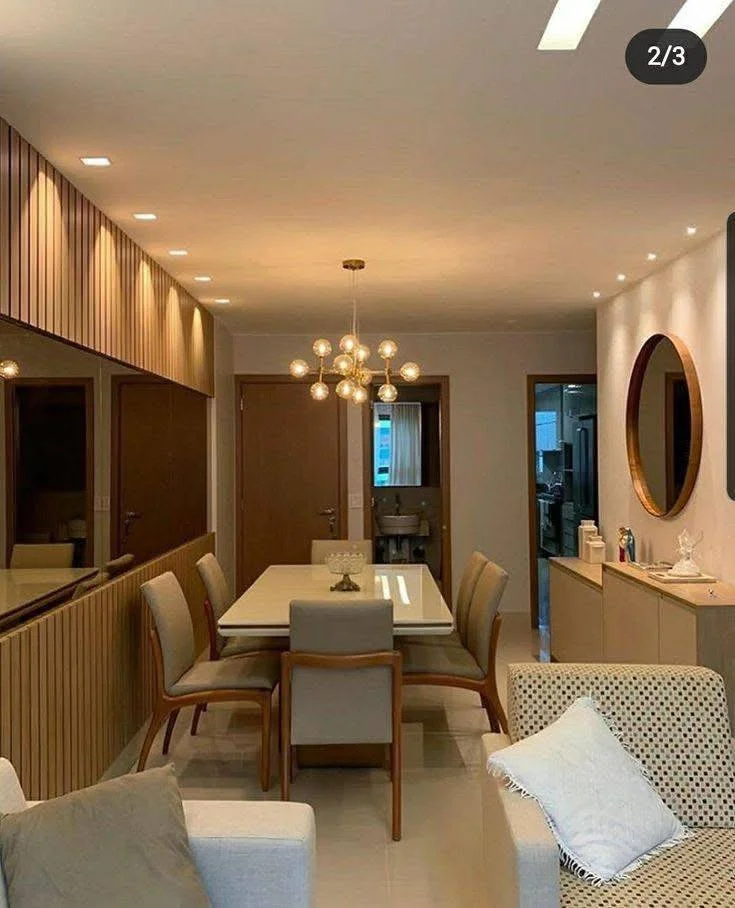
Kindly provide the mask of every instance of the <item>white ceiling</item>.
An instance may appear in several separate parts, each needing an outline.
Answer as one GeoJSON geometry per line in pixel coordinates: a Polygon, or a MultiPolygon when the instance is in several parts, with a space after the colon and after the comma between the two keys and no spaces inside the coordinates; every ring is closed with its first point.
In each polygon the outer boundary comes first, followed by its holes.
{"type": "Polygon", "coordinates": [[[433,331],[532,326],[574,327],[591,322],[592,289],[613,295],[620,270],[637,280],[653,268],[644,258],[653,249],[669,260],[720,229],[735,204],[735,118],[732,114],[735,6],[708,33],[709,66],[692,86],[643,86],[627,74],[623,52],[634,32],[668,24],[683,0],[604,0],[577,53],[541,53],[535,49],[554,0],[259,0],[64,0],[16,0],[3,3],[0,18],[0,113],[199,298],[232,297],[231,307],[214,307],[233,330],[256,332],[340,331],[346,320],[347,277],[339,263],[350,255],[368,259],[360,293],[366,330],[433,331]],[[113,168],[84,169],[77,159],[84,154],[109,155],[113,168]],[[130,215],[143,209],[158,212],[158,222],[139,225],[130,215]],[[176,246],[190,249],[188,259],[172,259],[166,252],[176,246]],[[202,272],[216,279],[204,288],[191,279],[202,272]],[[683,236],[689,222],[700,228],[694,241],[683,236]]]}

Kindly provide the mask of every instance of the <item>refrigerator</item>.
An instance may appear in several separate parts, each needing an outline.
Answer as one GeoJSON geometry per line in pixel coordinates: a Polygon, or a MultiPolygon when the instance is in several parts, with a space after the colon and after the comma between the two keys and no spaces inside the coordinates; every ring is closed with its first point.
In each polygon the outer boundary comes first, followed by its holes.
{"type": "Polygon", "coordinates": [[[572,485],[575,523],[576,527],[582,519],[597,519],[598,499],[596,453],[596,414],[578,415],[573,437],[572,460],[572,485]]]}

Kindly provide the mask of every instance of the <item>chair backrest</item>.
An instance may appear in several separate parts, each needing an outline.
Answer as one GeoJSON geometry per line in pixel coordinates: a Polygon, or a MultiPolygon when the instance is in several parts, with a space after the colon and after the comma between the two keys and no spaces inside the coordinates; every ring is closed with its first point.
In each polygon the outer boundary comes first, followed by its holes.
{"type": "Polygon", "coordinates": [[[74,543],[46,543],[44,544],[14,544],[12,551],[10,565],[10,569],[51,568],[68,568],[72,566],[74,553],[74,543]]]}
{"type": "MultiPolygon", "coordinates": [[[[293,744],[387,743],[392,740],[392,689],[391,668],[379,666],[346,670],[294,666],[291,685],[291,740],[293,744]]],[[[290,607],[290,643],[292,651],[332,655],[348,655],[393,651],[393,603],[389,600],[331,600],[327,602],[292,601],[290,607]]]]}
{"type": "Polygon", "coordinates": [[[159,638],[163,663],[164,687],[167,692],[195,662],[195,646],[193,628],[190,612],[184,593],[175,575],[169,571],[142,584],[141,589],[144,598],[151,612],[159,638]]]}
{"type": "Polygon", "coordinates": [[[131,553],[127,553],[107,562],[104,567],[104,571],[111,577],[117,576],[128,570],[134,564],[135,556],[131,553]]]}
{"type": "Polygon", "coordinates": [[[468,618],[472,597],[481,573],[488,560],[482,553],[474,551],[468,560],[465,566],[460,583],[455,608],[455,624],[461,638],[465,637],[468,618]]]}
{"type": "Polygon", "coordinates": [[[78,599],[100,586],[109,580],[109,575],[105,572],[99,572],[98,574],[77,584],[72,595],[72,600],[78,599]]]}
{"type": "Polygon", "coordinates": [[[508,580],[508,574],[503,568],[489,560],[482,569],[471,599],[463,642],[485,673],[494,669],[489,663],[489,652],[493,621],[498,612],[500,602],[508,580]]]}
{"type": "Polygon", "coordinates": [[[350,552],[354,551],[361,552],[365,557],[365,561],[368,565],[373,563],[373,544],[371,539],[353,540],[329,539],[314,539],[311,544],[311,564],[323,564],[327,555],[336,552],[350,552]]]}
{"type": "Polygon", "coordinates": [[[688,666],[605,664],[523,664],[510,664],[508,672],[508,708],[509,732],[513,740],[524,738],[541,730],[554,721],[579,697],[590,696],[625,746],[645,767],[654,786],[663,800],[684,824],[696,827],[735,827],[735,767],[724,683],[719,675],[707,668],[688,666]]]}
{"type": "Polygon", "coordinates": [[[208,600],[212,608],[215,620],[219,620],[224,613],[232,604],[229,587],[223,571],[214,554],[208,553],[197,561],[196,565],[201,578],[204,584],[208,600]]]}

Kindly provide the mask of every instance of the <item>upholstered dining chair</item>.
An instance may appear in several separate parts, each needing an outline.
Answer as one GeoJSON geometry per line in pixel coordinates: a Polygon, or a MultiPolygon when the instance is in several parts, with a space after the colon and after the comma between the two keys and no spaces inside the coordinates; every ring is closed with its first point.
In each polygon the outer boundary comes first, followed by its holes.
{"type": "Polygon", "coordinates": [[[104,567],[104,571],[111,577],[118,576],[131,568],[136,557],[131,553],[127,553],[107,562],[104,567]]]}
{"type": "Polygon", "coordinates": [[[187,601],[176,576],[171,572],[167,572],[141,585],[143,597],[150,610],[154,625],[151,632],[158,690],[158,696],[138,762],[138,771],[143,769],[156,734],[167,718],[163,752],[167,753],[176,719],[181,708],[211,702],[255,702],[261,709],[261,743],[260,782],[264,792],[270,788],[271,708],[272,694],[278,682],[279,672],[278,655],[273,653],[250,659],[195,662],[195,649],[193,627],[187,601]]]}
{"type": "Polygon", "coordinates": [[[281,797],[287,801],[290,795],[291,752],[293,745],[339,744],[390,744],[390,772],[392,784],[392,838],[401,839],[401,655],[393,649],[393,605],[391,600],[336,601],[325,602],[292,601],[290,605],[290,649],[281,655],[281,797]]]}
{"type": "MultiPolygon", "coordinates": [[[[218,630],[218,621],[232,604],[232,599],[226,577],[214,553],[207,553],[197,561],[196,566],[205,588],[206,594],[204,607],[209,644],[209,660],[214,661],[236,657],[256,655],[271,652],[279,653],[290,645],[288,638],[281,636],[247,636],[223,637],[218,630]]],[[[191,725],[191,734],[196,736],[199,720],[202,712],[206,711],[206,704],[201,704],[195,707],[191,725]]]]}
{"type": "Polygon", "coordinates": [[[313,539],[311,545],[311,564],[323,564],[327,555],[333,552],[354,551],[362,553],[365,557],[365,561],[368,565],[373,563],[373,544],[371,539],[352,540],[332,539],[313,539]]]}
{"type": "Polygon", "coordinates": [[[10,565],[11,569],[69,568],[73,565],[74,543],[43,543],[41,544],[14,544],[11,555],[10,565]]]}
{"type": "Polygon", "coordinates": [[[507,720],[498,694],[495,669],[497,648],[502,620],[498,608],[509,577],[504,569],[488,560],[481,571],[471,598],[465,621],[460,624],[456,634],[444,637],[436,636],[434,644],[427,644],[419,640],[397,638],[396,645],[403,657],[403,685],[446,686],[472,690],[479,694],[492,731],[507,731],[507,720]]]}

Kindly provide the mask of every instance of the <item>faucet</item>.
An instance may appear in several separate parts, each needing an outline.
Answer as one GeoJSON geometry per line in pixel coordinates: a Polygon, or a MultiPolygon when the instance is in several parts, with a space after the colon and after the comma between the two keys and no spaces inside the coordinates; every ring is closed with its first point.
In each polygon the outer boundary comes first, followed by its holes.
{"type": "Polygon", "coordinates": [[[395,515],[399,515],[401,506],[400,494],[396,492],[395,497],[395,515]]]}

